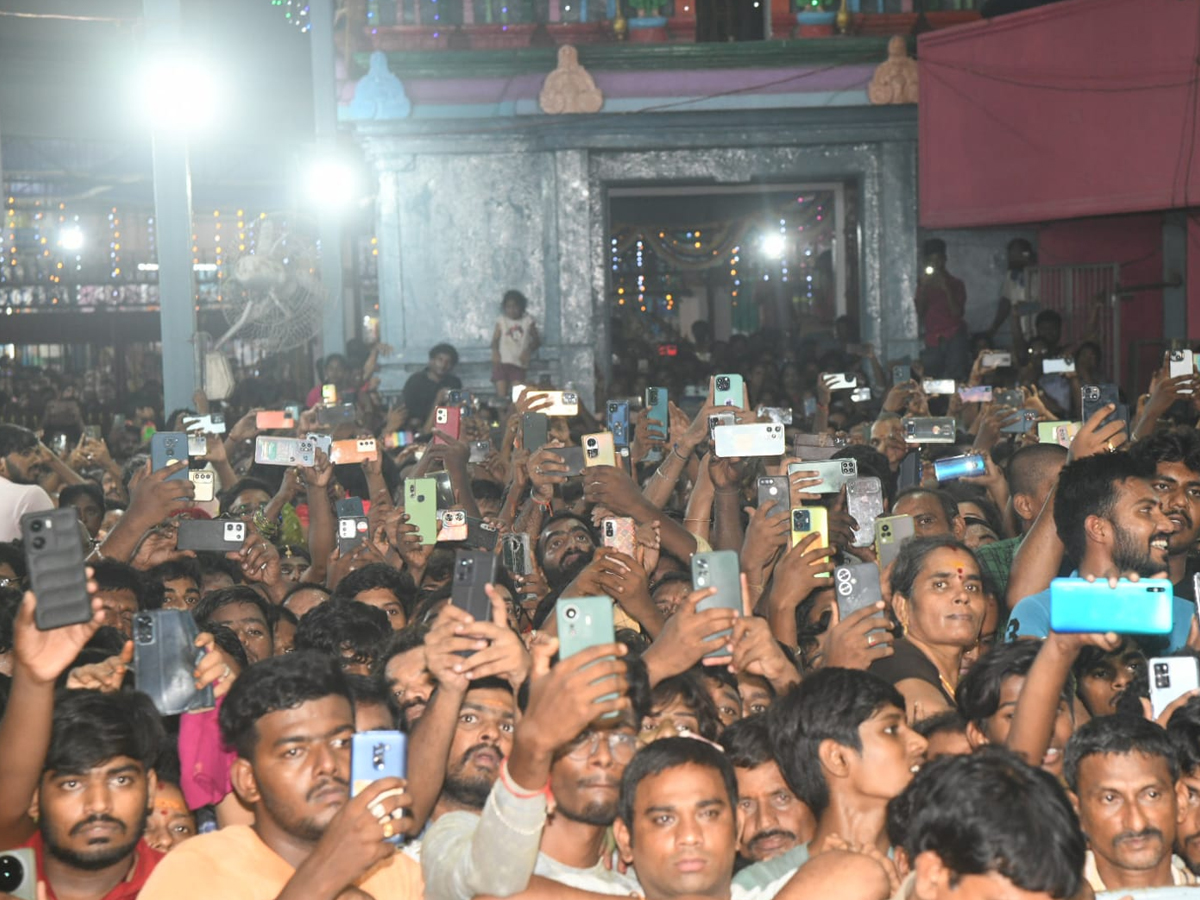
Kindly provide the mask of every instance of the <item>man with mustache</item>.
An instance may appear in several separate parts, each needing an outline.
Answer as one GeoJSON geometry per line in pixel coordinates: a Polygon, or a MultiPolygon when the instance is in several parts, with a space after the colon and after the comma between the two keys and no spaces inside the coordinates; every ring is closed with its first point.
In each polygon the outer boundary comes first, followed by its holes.
{"type": "Polygon", "coordinates": [[[1193,429],[1179,428],[1157,432],[1133,444],[1129,451],[1134,458],[1154,466],[1155,471],[1150,483],[1167,517],[1175,528],[1168,542],[1167,572],[1178,596],[1196,600],[1193,576],[1200,570],[1195,563],[1189,564],[1191,553],[1200,538],[1200,433],[1193,429]]]}
{"type": "Polygon", "coordinates": [[[59,896],[95,900],[133,900],[162,856],[143,840],[147,816],[153,805],[156,781],[152,767],[165,737],[157,714],[146,695],[131,692],[103,693],[79,690],[55,697],[55,681],[68,669],[101,624],[100,600],[94,597],[92,622],[44,631],[35,626],[33,593],[27,593],[14,622],[12,691],[0,727],[0,847],[31,847],[37,856],[37,879],[44,887],[48,900],[59,896]]]}
{"type": "Polygon", "coordinates": [[[1187,803],[1186,787],[1178,783],[1179,766],[1174,747],[1163,728],[1139,717],[1118,715],[1095,719],[1080,728],[1069,741],[1065,752],[1064,777],[1089,845],[1085,876],[1095,891],[1125,891],[1196,883],[1196,879],[1173,853],[1180,805],[1187,803]]]}
{"type": "Polygon", "coordinates": [[[590,528],[585,521],[568,512],[560,512],[551,517],[541,530],[536,543],[535,553],[538,564],[542,569],[552,595],[561,591],[591,562],[596,550],[596,541],[590,528]]]}
{"type": "Polygon", "coordinates": [[[1176,751],[1180,764],[1180,783],[1186,795],[1186,805],[1181,808],[1175,843],[1175,851],[1194,875],[1200,874],[1200,700],[1193,698],[1173,713],[1166,727],[1168,735],[1176,751]]]}
{"type": "MultiPolygon", "coordinates": [[[[1063,468],[1052,501],[1048,501],[1060,545],[1077,564],[1077,575],[1116,584],[1117,579],[1132,574],[1145,578],[1168,572],[1169,549],[1175,527],[1165,514],[1152,484],[1157,472],[1149,461],[1124,451],[1099,453],[1075,460],[1063,468]]],[[[1020,601],[1013,610],[1007,631],[1007,640],[1029,637],[1045,638],[1049,632],[1050,594],[1048,578],[1045,589],[1020,601]]],[[[1173,629],[1167,640],[1169,652],[1185,647],[1195,606],[1188,598],[1176,596],[1173,602],[1173,629]]],[[[1017,560],[1025,559],[1023,546],[1017,560]]],[[[1054,572],[1060,563],[1053,561],[1054,572]]]]}
{"type": "Polygon", "coordinates": [[[54,503],[37,481],[45,470],[37,437],[29,430],[16,425],[0,423],[0,542],[9,542],[21,537],[19,519],[26,513],[54,509],[54,503]]]}
{"type": "Polygon", "coordinates": [[[640,680],[627,672],[623,644],[594,646],[550,667],[556,643],[536,645],[528,697],[506,761],[479,807],[478,816],[454,811],[437,820],[421,845],[428,900],[467,900],[479,894],[510,896],[526,889],[535,875],[544,885],[557,884],[601,894],[629,895],[637,891],[636,879],[608,869],[601,863],[609,827],[615,818],[621,775],[637,749],[635,724],[648,705],[649,689],[642,667],[640,680]],[[630,681],[641,685],[626,697],[630,681]]]}

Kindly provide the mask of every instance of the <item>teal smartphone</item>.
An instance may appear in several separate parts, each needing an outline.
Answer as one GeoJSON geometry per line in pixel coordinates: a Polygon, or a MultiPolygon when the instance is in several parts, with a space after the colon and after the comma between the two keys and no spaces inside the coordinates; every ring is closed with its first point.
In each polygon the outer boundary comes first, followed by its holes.
{"type": "Polygon", "coordinates": [[[744,398],[743,380],[741,375],[731,373],[729,374],[718,374],[713,377],[713,405],[741,408],[744,398]]]}
{"type": "Polygon", "coordinates": [[[661,424],[661,435],[656,432],[653,436],[660,437],[665,440],[669,432],[669,422],[668,389],[664,387],[647,387],[645,393],[645,406],[647,419],[654,420],[661,424]]]}
{"type": "MultiPolygon", "coordinates": [[[[713,609],[730,609],[739,615],[742,610],[739,557],[735,551],[722,550],[696,553],[691,559],[691,571],[694,590],[716,587],[717,593],[700,601],[696,607],[697,612],[713,609]]],[[[727,655],[723,649],[706,654],[706,657],[721,657],[727,655]]],[[[722,637],[728,637],[732,631],[726,630],[715,634],[722,637]]]]}
{"type": "MultiPolygon", "coordinates": [[[[562,661],[591,647],[615,642],[615,632],[612,599],[606,596],[589,596],[576,598],[559,598],[555,606],[559,643],[559,656],[562,661]]],[[[618,696],[615,692],[598,698],[598,703],[613,699],[618,696]]],[[[606,718],[616,717],[616,713],[605,713],[606,718]]]]}
{"type": "Polygon", "coordinates": [[[410,524],[417,526],[423,546],[433,545],[436,541],[437,503],[436,500],[437,482],[434,477],[405,479],[405,500],[404,509],[409,518],[410,524]]]}
{"type": "Polygon", "coordinates": [[[1055,578],[1050,585],[1050,627],[1058,633],[1170,634],[1173,626],[1173,585],[1169,580],[1148,578],[1133,582],[1121,579],[1116,588],[1110,588],[1106,580],[1090,582],[1083,578],[1055,578]]]}

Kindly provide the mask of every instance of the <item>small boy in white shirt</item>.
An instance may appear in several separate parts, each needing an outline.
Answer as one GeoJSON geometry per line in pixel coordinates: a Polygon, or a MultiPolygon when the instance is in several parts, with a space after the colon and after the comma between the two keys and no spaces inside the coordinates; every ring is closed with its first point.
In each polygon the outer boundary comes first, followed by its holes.
{"type": "Polygon", "coordinates": [[[501,402],[509,397],[511,386],[524,382],[531,357],[540,345],[540,338],[534,318],[526,313],[527,299],[520,291],[510,290],[504,294],[502,302],[502,313],[497,320],[492,340],[492,379],[501,402]]]}

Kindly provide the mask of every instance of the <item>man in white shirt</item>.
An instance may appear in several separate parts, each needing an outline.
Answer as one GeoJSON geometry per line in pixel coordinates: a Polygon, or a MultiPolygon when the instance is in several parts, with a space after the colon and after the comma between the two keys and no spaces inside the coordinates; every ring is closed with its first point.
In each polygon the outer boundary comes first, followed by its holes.
{"type": "Polygon", "coordinates": [[[37,480],[44,471],[39,442],[34,433],[20,426],[4,423],[0,427],[0,542],[8,542],[20,537],[20,519],[25,513],[54,509],[54,504],[48,494],[38,485],[37,480]]]}

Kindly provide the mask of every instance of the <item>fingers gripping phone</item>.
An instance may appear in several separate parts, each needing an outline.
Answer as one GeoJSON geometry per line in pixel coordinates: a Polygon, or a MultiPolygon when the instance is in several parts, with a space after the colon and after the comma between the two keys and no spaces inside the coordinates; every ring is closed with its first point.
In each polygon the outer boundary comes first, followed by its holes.
{"type": "Polygon", "coordinates": [[[870,547],[874,539],[876,519],[883,514],[883,503],[882,484],[878,477],[869,476],[856,478],[846,484],[847,510],[857,524],[853,534],[853,546],[858,547],[870,547]]]}
{"type": "Polygon", "coordinates": [[[436,479],[429,477],[405,479],[405,512],[409,519],[409,523],[417,527],[421,545],[428,546],[436,543],[436,525],[437,517],[436,494],[436,479]]]}
{"type": "Polygon", "coordinates": [[[37,598],[35,620],[38,630],[46,630],[90,621],[92,617],[91,599],[88,593],[82,537],[75,509],[69,506],[61,509],[30,513],[23,516],[20,523],[31,590],[37,598]]]}
{"type": "MultiPolygon", "coordinates": [[[[735,551],[718,551],[700,552],[693,555],[691,562],[693,589],[698,590],[713,587],[717,588],[717,593],[700,601],[696,607],[697,612],[713,609],[730,609],[739,614],[742,610],[739,558],[735,551]]],[[[727,655],[722,647],[709,653],[706,657],[719,657],[727,655]]],[[[727,637],[732,633],[727,630],[716,632],[716,636],[727,637]]],[[[705,635],[706,639],[715,635],[705,635]]]]}
{"type": "Polygon", "coordinates": [[[1147,578],[1134,582],[1121,579],[1115,588],[1110,588],[1106,580],[1090,582],[1083,578],[1055,578],[1051,583],[1050,627],[1056,632],[1067,633],[1170,634],[1173,623],[1173,586],[1168,579],[1147,578]]]}
{"type": "MultiPolygon", "coordinates": [[[[384,778],[407,778],[407,736],[399,731],[380,731],[357,732],[351,738],[351,796],[357,796],[374,782],[384,778]]],[[[394,844],[401,844],[404,839],[401,834],[385,839],[394,844]]]]}
{"type": "Polygon", "coordinates": [[[186,433],[178,432],[156,432],[151,438],[151,463],[153,471],[158,471],[170,465],[174,467],[174,471],[166,480],[188,480],[188,437],[186,433]]]}
{"type": "Polygon", "coordinates": [[[194,645],[200,632],[190,612],[185,610],[161,609],[141,611],[135,614],[133,622],[134,657],[133,664],[137,689],[150,697],[159,713],[166,716],[213,708],[215,704],[212,684],[197,691],[192,673],[204,653],[194,645]]]}
{"type": "MultiPolygon", "coordinates": [[[[613,601],[607,595],[558,599],[555,609],[559,643],[559,656],[562,661],[591,647],[615,642],[615,635],[613,601]]],[[[596,702],[600,703],[617,698],[618,694],[614,692],[597,698],[596,702]]],[[[616,718],[619,713],[606,713],[603,718],[616,718]]]]}
{"type": "Polygon", "coordinates": [[[760,476],[757,481],[757,504],[760,508],[768,502],[772,502],[775,504],[767,515],[770,519],[787,513],[790,507],[790,484],[787,476],[760,476]]]}
{"type": "MultiPolygon", "coordinates": [[[[491,551],[465,550],[456,550],[452,581],[451,605],[468,612],[477,622],[491,622],[491,602],[486,593],[485,587],[494,581],[496,556],[491,551]]],[[[470,655],[472,651],[464,651],[463,655],[470,655]]]]}

